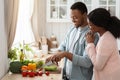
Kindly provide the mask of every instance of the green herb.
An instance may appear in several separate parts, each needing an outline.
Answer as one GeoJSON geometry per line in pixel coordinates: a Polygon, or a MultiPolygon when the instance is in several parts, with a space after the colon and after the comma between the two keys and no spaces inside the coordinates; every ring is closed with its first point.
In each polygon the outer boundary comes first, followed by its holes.
{"type": "Polygon", "coordinates": [[[16,60],[17,58],[17,54],[16,53],[17,49],[16,48],[14,49],[10,49],[8,52],[8,58],[10,58],[12,60],[16,60]]]}

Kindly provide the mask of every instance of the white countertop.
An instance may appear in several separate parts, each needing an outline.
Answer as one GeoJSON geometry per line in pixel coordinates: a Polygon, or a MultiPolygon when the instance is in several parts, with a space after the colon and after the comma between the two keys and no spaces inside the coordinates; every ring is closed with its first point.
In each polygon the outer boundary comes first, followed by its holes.
{"type": "Polygon", "coordinates": [[[42,76],[28,77],[22,77],[22,75],[20,74],[11,74],[7,73],[1,80],[62,80],[62,75],[60,74],[51,74],[48,76],[47,77],[44,73],[42,76]]]}

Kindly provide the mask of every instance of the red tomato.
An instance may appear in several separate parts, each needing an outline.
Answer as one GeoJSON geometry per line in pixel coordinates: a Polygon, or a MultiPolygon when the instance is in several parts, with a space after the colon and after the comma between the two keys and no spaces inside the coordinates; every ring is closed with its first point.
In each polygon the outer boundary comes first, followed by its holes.
{"type": "Polygon", "coordinates": [[[47,71],[45,73],[48,77],[50,73],[47,71]]]}
{"type": "Polygon", "coordinates": [[[27,72],[22,72],[22,76],[24,77],[27,77],[27,72]]]}
{"type": "Polygon", "coordinates": [[[42,76],[43,72],[41,71],[38,72],[39,76],[42,76]]]}
{"type": "Polygon", "coordinates": [[[29,73],[29,77],[34,77],[35,76],[35,72],[29,72],[28,75],[29,73]]]}
{"type": "Polygon", "coordinates": [[[35,72],[35,76],[38,76],[38,72],[35,72]]]}

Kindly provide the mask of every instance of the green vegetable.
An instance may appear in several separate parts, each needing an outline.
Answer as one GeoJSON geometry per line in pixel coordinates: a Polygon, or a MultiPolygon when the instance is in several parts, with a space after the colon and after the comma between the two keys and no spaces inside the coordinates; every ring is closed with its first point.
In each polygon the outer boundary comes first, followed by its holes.
{"type": "Polygon", "coordinates": [[[57,66],[55,65],[49,65],[51,66],[46,66],[43,68],[47,71],[56,71],[57,70],[57,66]]]}
{"type": "Polygon", "coordinates": [[[25,60],[21,61],[22,64],[27,66],[29,62],[30,63],[35,63],[32,59],[31,61],[29,60],[25,60]]]}
{"type": "Polygon", "coordinates": [[[22,63],[19,61],[15,61],[10,63],[10,66],[9,70],[13,73],[21,73],[21,71],[22,63]]]}
{"type": "Polygon", "coordinates": [[[36,62],[37,68],[40,68],[44,63],[45,62],[41,60],[41,61],[36,62]]]}
{"type": "Polygon", "coordinates": [[[10,58],[12,60],[16,60],[17,58],[16,49],[10,49],[8,52],[8,58],[10,58]]]}

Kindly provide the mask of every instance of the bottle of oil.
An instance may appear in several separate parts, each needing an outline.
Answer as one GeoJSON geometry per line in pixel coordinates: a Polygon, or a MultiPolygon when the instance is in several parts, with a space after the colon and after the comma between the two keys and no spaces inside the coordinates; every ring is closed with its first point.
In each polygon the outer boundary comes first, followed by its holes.
{"type": "Polygon", "coordinates": [[[24,62],[25,54],[23,53],[23,49],[21,49],[20,58],[21,63],[23,60],[24,62]]]}

